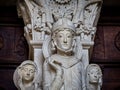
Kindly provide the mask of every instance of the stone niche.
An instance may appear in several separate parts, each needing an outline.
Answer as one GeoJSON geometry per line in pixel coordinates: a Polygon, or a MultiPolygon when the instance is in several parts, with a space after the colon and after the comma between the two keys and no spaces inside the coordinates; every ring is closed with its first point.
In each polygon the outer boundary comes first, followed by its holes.
{"type": "Polygon", "coordinates": [[[99,65],[95,64],[89,64],[89,62],[92,52],[92,48],[94,44],[94,39],[97,28],[96,28],[100,13],[102,2],[102,0],[18,0],[17,4],[18,16],[24,20],[24,35],[26,39],[29,46],[29,59],[21,63],[17,68],[14,73],[13,79],[15,84],[18,89],[19,90],[100,90],[100,89],[102,85],[102,73],[100,68],[99,65]]]}

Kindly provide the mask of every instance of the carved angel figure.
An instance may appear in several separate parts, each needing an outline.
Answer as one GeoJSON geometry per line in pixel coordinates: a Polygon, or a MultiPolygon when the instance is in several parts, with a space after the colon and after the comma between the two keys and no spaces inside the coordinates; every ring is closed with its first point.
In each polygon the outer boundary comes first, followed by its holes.
{"type": "MultiPolygon", "coordinates": [[[[48,57],[44,56],[47,58],[46,59],[43,66],[43,82],[44,80],[43,87],[44,89],[42,90],[85,90],[85,85],[84,70],[83,65],[81,61],[82,53],[81,54],[82,48],[80,44],[79,45],[78,47],[76,44],[75,27],[73,23],[69,20],[65,18],[61,18],[63,19],[59,19],[53,26],[52,32],[53,32],[52,38],[51,42],[53,47],[54,47],[54,53],[48,57]],[[76,55],[75,51],[78,51],[75,49],[79,49],[79,56],[78,54],[76,55]]],[[[45,51],[45,53],[44,55],[47,53],[45,51]]],[[[46,48],[46,45],[42,45],[45,46],[46,48]]],[[[47,49],[49,49],[48,47],[47,49]]]]}
{"type": "Polygon", "coordinates": [[[37,68],[36,64],[32,61],[31,60],[27,60],[23,62],[22,62],[20,66],[18,66],[14,73],[14,77],[13,77],[15,85],[18,89],[19,90],[41,90],[39,85],[40,84],[36,82],[37,76],[37,68]]]}
{"type": "Polygon", "coordinates": [[[87,71],[86,74],[87,79],[86,77],[86,79],[87,83],[86,81],[87,85],[87,90],[100,90],[100,89],[102,85],[102,72],[99,66],[100,65],[94,64],[89,64],[86,71],[87,71]]]}

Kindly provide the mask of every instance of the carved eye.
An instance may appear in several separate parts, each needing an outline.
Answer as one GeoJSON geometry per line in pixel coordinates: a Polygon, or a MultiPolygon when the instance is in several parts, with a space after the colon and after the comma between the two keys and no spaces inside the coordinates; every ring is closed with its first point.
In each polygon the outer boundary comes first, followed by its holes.
{"type": "Polygon", "coordinates": [[[97,75],[100,75],[100,72],[97,72],[97,75]]]}
{"type": "Polygon", "coordinates": [[[59,35],[59,38],[62,38],[62,35],[59,35]]]}
{"type": "Polygon", "coordinates": [[[34,70],[31,69],[30,72],[33,73],[34,73],[34,70]]]}
{"type": "Polygon", "coordinates": [[[25,68],[22,70],[26,72],[26,71],[29,69],[25,68]]]}
{"type": "Polygon", "coordinates": [[[71,38],[70,34],[68,37],[69,38],[71,38]]]}
{"type": "Polygon", "coordinates": [[[90,73],[93,74],[93,72],[90,73]]]}

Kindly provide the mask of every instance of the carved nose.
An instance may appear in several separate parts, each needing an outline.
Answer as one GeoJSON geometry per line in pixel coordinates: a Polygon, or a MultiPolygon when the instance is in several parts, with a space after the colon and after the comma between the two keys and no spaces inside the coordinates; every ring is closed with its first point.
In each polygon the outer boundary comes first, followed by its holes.
{"type": "Polygon", "coordinates": [[[95,78],[97,78],[97,75],[94,75],[95,78]]]}
{"type": "Polygon", "coordinates": [[[67,43],[67,38],[64,38],[64,43],[67,43]]]}
{"type": "Polygon", "coordinates": [[[27,75],[30,75],[30,73],[31,72],[27,71],[27,75]]]}

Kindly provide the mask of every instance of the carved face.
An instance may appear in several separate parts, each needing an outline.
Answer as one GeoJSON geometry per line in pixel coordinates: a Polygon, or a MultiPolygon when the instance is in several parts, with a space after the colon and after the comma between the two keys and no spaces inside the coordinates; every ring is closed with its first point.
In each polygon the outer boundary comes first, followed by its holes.
{"type": "Polygon", "coordinates": [[[73,36],[72,32],[68,29],[63,29],[65,30],[60,30],[60,31],[56,33],[55,41],[57,48],[58,49],[63,51],[67,51],[67,50],[71,49],[73,41],[73,36]]]}
{"type": "Polygon", "coordinates": [[[92,68],[89,72],[89,82],[92,83],[98,83],[101,76],[101,74],[98,68],[96,67],[94,68],[92,68]]]}
{"type": "Polygon", "coordinates": [[[22,79],[26,81],[32,81],[34,77],[35,71],[35,67],[32,65],[24,65],[22,71],[21,69],[22,75],[22,79]]]}

